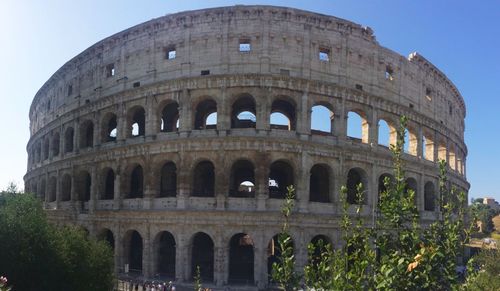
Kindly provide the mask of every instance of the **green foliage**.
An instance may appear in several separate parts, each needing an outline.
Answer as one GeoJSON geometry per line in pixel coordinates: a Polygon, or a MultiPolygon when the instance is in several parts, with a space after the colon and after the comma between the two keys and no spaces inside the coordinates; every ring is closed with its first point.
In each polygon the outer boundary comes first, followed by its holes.
{"type": "Polygon", "coordinates": [[[194,291],[198,291],[202,290],[202,286],[201,275],[200,268],[197,264],[196,269],[196,270],[193,280],[194,278],[194,291]]]}
{"type": "Polygon", "coordinates": [[[496,249],[487,250],[485,249],[469,261],[467,268],[469,275],[466,282],[460,289],[470,291],[495,291],[500,290],[500,250],[496,249]]]}
{"type": "Polygon", "coordinates": [[[490,234],[494,229],[493,218],[500,212],[493,209],[488,205],[483,203],[482,199],[475,199],[469,208],[472,219],[476,221],[478,220],[482,222],[482,232],[485,234],[490,234]]]}
{"type": "Polygon", "coordinates": [[[1,192],[4,199],[4,204],[0,206],[0,259],[0,273],[6,275],[9,279],[9,283],[18,290],[111,290],[113,283],[113,257],[111,249],[106,243],[87,238],[83,231],[74,227],[57,228],[48,222],[40,201],[31,194],[1,192]]]}

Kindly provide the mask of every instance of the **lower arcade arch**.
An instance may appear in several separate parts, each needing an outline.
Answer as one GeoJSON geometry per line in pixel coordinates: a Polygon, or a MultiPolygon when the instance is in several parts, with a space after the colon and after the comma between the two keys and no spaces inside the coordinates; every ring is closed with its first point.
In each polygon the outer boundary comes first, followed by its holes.
{"type": "Polygon", "coordinates": [[[229,246],[230,247],[229,254],[229,277],[228,279],[229,283],[238,284],[254,284],[254,243],[251,237],[247,234],[243,233],[240,233],[233,236],[230,241],[229,246]]]}
{"type": "Polygon", "coordinates": [[[106,241],[111,248],[112,249],[114,250],[115,248],[115,241],[114,236],[111,230],[105,228],[101,230],[97,237],[99,239],[97,240],[106,241]]]}
{"type": "Polygon", "coordinates": [[[131,273],[141,274],[143,267],[143,240],[141,235],[137,231],[133,230],[129,230],[125,235],[124,240],[124,263],[128,265],[130,274],[131,273]]]}
{"type": "MultiPolygon", "coordinates": [[[[281,255],[281,249],[279,245],[279,238],[280,234],[275,234],[269,242],[268,244],[267,251],[267,266],[268,282],[272,282],[272,267],[274,263],[279,263],[279,258],[281,255]]],[[[287,234],[283,234],[287,239],[288,237],[289,246],[291,246],[292,252],[294,255],[295,251],[295,247],[293,239],[287,234]]]]}
{"type": "Polygon", "coordinates": [[[170,232],[166,231],[161,231],[156,237],[154,243],[154,250],[156,255],[155,266],[156,273],[161,277],[171,278],[175,278],[176,252],[176,244],[174,236],[170,232]]]}
{"type": "Polygon", "coordinates": [[[313,248],[312,257],[308,258],[310,259],[310,263],[312,263],[312,266],[316,267],[320,260],[321,260],[322,254],[326,252],[328,248],[333,249],[331,240],[326,236],[324,235],[316,235],[311,239],[310,243],[312,244],[313,248]]]}
{"type": "Polygon", "coordinates": [[[197,269],[199,268],[200,273],[200,278],[204,281],[212,282],[214,278],[214,245],[213,241],[210,236],[202,232],[198,232],[193,236],[191,250],[191,273],[190,275],[192,279],[197,273],[197,269]]]}

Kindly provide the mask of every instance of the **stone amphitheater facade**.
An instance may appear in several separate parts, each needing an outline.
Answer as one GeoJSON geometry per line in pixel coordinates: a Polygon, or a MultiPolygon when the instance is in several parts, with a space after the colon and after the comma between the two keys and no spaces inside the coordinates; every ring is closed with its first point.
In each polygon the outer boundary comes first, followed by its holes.
{"type": "Polygon", "coordinates": [[[195,266],[200,266],[203,280],[219,287],[245,285],[261,288],[268,286],[268,268],[274,259],[273,236],[280,232],[282,221],[279,211],[287,185],[295,185],[297,205],[290,225],[299,269],[307,262],[307,243],[321,237],[337,247],[341,246],[339,219],[341,208],[339,193],[341,186],[363,182],[366,196],[363,215],[371,220],[383,177],[391,174],[392,159],[388,146],[379,144],[382,128],[388,129],[389,143],[394,143],[399,116],[404,115],[409,119],[405,161],[409,187],[414,189],[423,225],[440,215],[436,206],[438,159],[449,162],[449,183],[467,192],[469,186],[465,174],[467,150],[464,140],[465,103],[457,88],[438,68],[416,52],[404,57],[378,44],[371,29],[339,18],[290,8],[266,6],[234,6],[183,12],[164,16],[124,30],[93,45],[63,65],[37,92],[30,109],[30,139],[27,146],[28,160],[25,188],[41,197],[50,219],[60,224],[71,223],[81,225],[92,235],[107,239],[114,247],[116,271],[123,274],[126,263],[130,271],[148,278],[165,277],[182,282],[191,282],[195,266]]]}

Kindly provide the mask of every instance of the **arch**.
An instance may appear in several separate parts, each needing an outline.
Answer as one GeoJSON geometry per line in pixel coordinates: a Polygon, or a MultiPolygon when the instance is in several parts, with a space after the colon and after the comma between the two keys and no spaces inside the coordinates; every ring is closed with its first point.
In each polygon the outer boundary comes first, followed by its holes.
{"type": "Polygon", "coordinates": [[[72,184],[71,177],[69,174],[65,174],[62,176],[61,187],[61,201],[70,201],[71,199],[71,192],[72,184]]]}
{"type": "Polygon", "coordinates": [[[175,102],[170,102],[163,106],[160,112],[160,120],[161,118],[160,131],[163,132],[171,132],[178,131],[179,127],[179,105],[178,103],[174,101],[175,102]]]}
{"type": "Polygon", "coordinates": [[[55,157],[59,155],[60,151],[60,136],[58,132],[55,132],[52,138],[51,147],[51,152],[53,157],[55,157]]]}
{"type": "Polygon", "coordinates": [[[111,248],[112,249],[114,250],[115,248],[115,240],[113,232],[110,229],[104,228],[99,233],[97,237],[99,239],[97,240],[106,241],[111,248]]]}
{"type": "Polygon", "coordinates": [[[350,137],[352,139],[357,140],[363,143],[368,143],[369,129],[369,124],[367,121],[366,115],[363,111],[358,110],[354,111],[349,111],[347,115],[347,137],[350,137]]]}
{"type": "Polygon", "coordinates": [[[435,199],[436,201],[435,194],[435,188],[433,183],[429,181],[425,184],[424,189],[424,210],[427,211],[435,211],[435,199]]]}
{"type": "Polygon", "coordinates": [[[108,113],[103,117],[102,122],[102,134],[101,139],[103,143],[105,142],[109,142],[116,141],[117,137],[117,116],[113,113],[108,113]]]}
{"type": "Polygon", "coordinates": [[[43,155],[42,160],[47,160],[49,157],[50,146],[50,142],[48,137],[47,136],[44,140],[43,145],[43,152],[42,150],[43,155]]]}
{"type": "Polygon", "coordinates": [[[346,199],[348,204],[366,204],[367,198],[365,193],[369,193],[367,187],[367,178],[366,173],[363,169],[359,168],[353,168],[348,171],[347,180],[347,195],[346,199]],[[363,196],[363,201],[359,201],[357,194],[357,188],[359,184],[362,184],[363,196]]]}
{"type": "Polygon", "coordinates": [[[156,273],[163,277],[171,278],[175,278],[176,252],[176,244],[174,236],[170,232],[166,231],[161,231],[163,232],[158,233],[154,241],[154,250],[156,254],[156,273]]]}
{"type": "Polygon", "coordinates": [[[286,97],[281,97],[274,100],[271,106],[270,121],[270,125],[271,129],[280,129],[287,130],[291,131],[296,129],[296,107],[293,101],[286,97]]]}
{"type": "Polygon", "coordinates": [[[74,130],[72,127],[68,127],[65,132],[64,147],[64,149],[66,153],[73,152],[74,146],[74,130]]]}
{"type": "Polygon", "coordinates": [[[333,249],[331,239],[324,235],[316,235],[311,239],[310,244],[312,245],[313,249],[312,257],[308,259],[310,259],[313,267],[316,267],[320,260],[321,260],[323,253],[325,253],[326,252],[328,248],[333,249]]]}
{"type": "Polygon", "coordinates": [[[449,147],[448,160],[449,167],[453,170],[457,170],[456,163],[456,155],[455,148],[454,144],[450,143],[449,147]]]}
{"type": "Polygon", "coordinates": [[[177,193],[177,169],[175,163],[171,162],[166,162],[161,169],[160,176],[160,188],[159,197],[175,197],[177,193]]]}
{"type": "Polygon", "coordinates": [[[447,157],[447,150],[445,141],[441,140],[438,144],[438,161],[443,160],[448,162],[447,157]]]}
{"type": "Polygon", "coordinates": [[[141,235],[135,230],[130,230],[125,234],[124,241],[124,258],[125,264],[129,264],[129,273],[141,274],[143,267],[143,240],[141,235]]]}
{"type": "Polygon", "coordinates": [[[76,179],[75,188],[76,196],[78,201],[89,201],[91,196],[91,185],[92,183],[91,176],[87,171],[83,170],[77,174],[76,179]]]}
{"type": "Polygon", "coordinates": [[[320,104],[318,104],[311,107],[311,134],[319,134],[332,133],[334,116],[333,111],[327,106],[320,104]]]}
{"type": "Polygon", "coordinates": [[[230,240],[229,247],[229,274],[228,279],[229,283],[242,284],[250,285],[254,283],[254,243],[252,239],[248,234],[244,233],[239,233],[232,236],[230,240]]]}
{"type": "MultiPolygon", "coordinates": [[[[39,193],[37,193],[37,196],[43,201],[45,201],[46,189],[46,180],[43,178],[42,177],[40,184],[40,188],[39,193]]],[[[34,189],[36,189],[36,185],[35,187],[31,187],[34,189]]],[[[37,191],[35,190],[34,192],[39,192],[37,191]]]]}
{"type": "Polygon", "coordinates": [[[309,201],[314,202],[322,202],[326,203],[330,202],[330,171],[329,167],[323,164],[317,164],[312,167],[310,171],[309,186],[309,201]]]}
{"type": "Polygon", "coordinates": [[[201,197],[214,197],[215,193],[215,180],[214,165],[209,161],[201,161],[195,166],[193,173],[193,187],[192,196],[201,197]]]}
{"type": "Polygon", "coordinates": [[[56,201],[56,197],[57,181],[56,177],[53,176],[49,178],[48,183],[48,190],[47,188],[48,196],[48,202],[52,202],[56,201]]]}
{"type": "Polygon", "coordinates": [[[142,198],[144,193],[144,178],[143,169],[141,165],[137,165],[131,170],[130,174],[129,187],[129,194],[127,198],[142,198]]]}
{"type": "Polygon", "coordinates": [[[387,191],[386,183],[386,179],[388,179],[389,186],[390,185],[395,182],[393,181],[395,180],[392,174],[384,173],[380,175],[378,181],[378,202],[380,202],[380,198],[382,194],[382,193],[387,191]]]}
{"type": "Polygon", "coordinates": [[[207,281],[212,282],[214,277],[214,245],[213,241],[209,235],[203,232],[199,232],[194,235],[192,240],[191,255],[191,277],[195,276],[198,266],[200,270],[200,276],[203,281],[207,281]]]}
{"type": "Polygon", "coordinates": [[[381,145],[388,147],[391,145],[395,145],[397,141],[397,131],[396,127],[393,122],[389,121],[385,119],[379,119],[378,124],[378,144],[381,145]]]}
{"type": "Polygon", "coordinates": [[[127,116],[129,132],[128,137],[132,137],[143,136],[145,135],[145,111],[143,107],[141,106],[133,106],[128,112],[127,116]]]}
{"type": "Polygon", "coordinates": [[[434,161],[434,140],[430,134],[424,132],[422,145],[423,147],[423,154],[425,159],[430,161],[434,161]]]}
{"type": "Polygon", "coordinates": [[[414,195],[414,200],[416,206],[417,204],[418,198],[418,191],[417,182],[415,178],[410,177],[405,180],[405,192],[408,194],[410,190],[413,191],[414,195]]]}
{"type": "Polygon", "coordinates": [[[211,99],[205,99],[197,104],[196,109],[194,123],[194,129],[217,129],[217,104],[215,100],[211,99]]]}
{"type": "Polygon", "coordinates": [[[269,198],[284,199],[286,195],[288,186],[294,186],[294,171],[292,167],[288,162],[280,160],[281,161],[276,161],[271,164],[269,174],[269,198]]]}
{"type": "Polygon", "coordinates": [[[41,150],[41,142],[39,141],[37,141],[35,147],[35,153],[36,161],[38,164],[41,160],[42,151],[41,150]]]}
{"type": "Polygon", "coordinates": [[[406,152],[411,155],[416,156],[417,156],[418,143],[418,139],[417,134],[416,135],[417,130],[409,126],[406,128],[405,137],[405,144],[406,152]]]}
{"type": "Polygon", "coordinates": [[[251,95],[247,94],[243,94],[234,102],[232,106],[231,117],[231,128],[256,128],[256,104],[254,99],[251,95]]]}
{"type": "MultiPolygon", "coordinates": [[[[279,234],[273,236],[269,242],[268,244],[267,253],[268,257],[267,258],[267,267],[268,281],[272,283],[272,267],[273,263],[279,263],[279,262],[281,255],[281,249],[279,245],[279,234]]],[[[295,247],[294,242],[292,238],[290,238],[290,245],[292,249],[292,252],[295,253],[295,247]]]]}
{"type": "Polygon", "coordinates": [[[88,148],[93,146],[94,142],[93,140],[94,128],[92,121],[88,120],[81,123],[80,127],[79,138],[80,144],[80,148],[88,148]]]}
{"type": "Polygon", "coordinates": [[[253,163],[247,160],[242,159],[235,162],[231,167],[230,182],[229,197],[255,197],[255,183],[256,185],[255,176],[255,169],[253,163]]]}
{"type": "Polygon", "coordinates": [[[107,168],[103,170],[103,176],[104,180],[103,187],[103,194],[101,198],[101,199],[108,200],[114,199],[115,185],[115,174],[112,168],[107,168]]]}

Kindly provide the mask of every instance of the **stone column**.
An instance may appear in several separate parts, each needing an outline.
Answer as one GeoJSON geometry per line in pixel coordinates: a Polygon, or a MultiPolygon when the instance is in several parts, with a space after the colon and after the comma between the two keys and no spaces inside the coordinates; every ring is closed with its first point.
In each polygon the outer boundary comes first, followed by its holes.
{"type": "Polygon", "coordinates": [[[179,126],[179,130],[181,137],[187,137],[188,132],[193,128],[193,112],[195,111],[192,107],[190,95],[188,90],[184,88],[184,90],[179,92],[179,101],[180,99],[179,108],[179,113],[180,117],[179,126]]]}
{"type": "Polygon", "coordinates": [[[124,257],[123,250],[123,237],[122,230],[119,224],[117,223],[115,228],[116,232],[115,237],[115,248],[114,252],[115,258],[114,257],[115,265],[115,273],[119,273],[122,269],[124,266],[123,255],[124,257]]]}
{"type": "Polygon", "coordinates": [[[177,208],[180,209],[186,209],[188,206],[191,187],[190,186],[190,174],[189,169],[190,169],[189,165],[186,165],[186,162],[182,161],[180,162],[181,166],[179,167],[178,174],[178,183],[177,208]]]}
{"type": "Polygon", "coordinates": [[[226,265],[228,263],[227,259],[229,250],[222,242],[221,233],[219,233],[215,241],[214,252],[214,282],[216,286],[221,287],[227,283],[227,275],[228,271],[226,265]]]}
{"type": "Polygon", "coordinates": [[[297,132],[301,135],[301,139],[307,139],[307,135],[311,133],[310,127],[311,123],[311,108],[308,107],[308,90],[304,90],[299,100],[299,104],[297,105],[296,112],[296,123],[297,121],[296,128],[297,132]]]}
{"type": "Polygon", "coordinates": [[[93,166],[92,166],[90,171],[91,179],[90,199],[89,202],[89,211],[91,214],[95,211],[97,203],[98,198],[97,195],[98,189],[97,184],[98,186],[97,170],[95,165],[93,166]]]}
{"type": "Polygon", "coordinates": [[[152,160],[148,158],[146,164],[144,168],[144,190],[143,205],[143,209],[152,209],[153,205],[153,201],[155,192],[154,185],[155,178],[154,173],[155,175],[152,165],[152,160]]]}
{"type": "Polygon", "coordinates": [[[113,210],[119,210],[121,207],[122,202],[121,187],[121,179],[120,170],[119,167],[116,171],[114,189],[114,193],[113,210]]]}
{"type": "Polygon", "coordinates": [[[143,235],[143,259],[142,263],[143,269],[143,274],[146,278],[150,278],[154,275],[151,267],[152,259],[152,241],[150,238],[150,229],[149,225],[145,225],[143,235]]]}
{"type": "Polygon", "coordinates": [[[263,233],[259,233],[254,239],[254,279],[256,284],[259,289],[264,289],[267,285],[267,245],[264,238],[263,233]]]}
{"type": "Polygon", "coordinates": [[[311,167],[309,158],[307,154],[301,153],[299,162],[297,160],[297,167],[295,175],[297,178],[296,187],[296,191],[295,196],[298,202],[299,212],[304,212],[304,213],[308,212],[309,198],[309,185],[310,171],[309,173],[311,167]]]}
{"type": "Polygon", "coordinates": [[[378,134],[379,130],[378,119],[378,113],[376,109],[372,108],[369,130],[369,144],[373,147],[377,147],[378,145],[378,134]]]}
{"type": "Polygon", "coordinates": [[[179,282],[183,282],[188,279],[189,275],[188,274],[188,265],[191,263],[188,259],[188,245],[187,240],[184,234],[178,234],[178,242],[176,242],[176,267],[175,265],[176,273],[176,280],[179,282]]]}
{"type": "Polygon", "coordinates": [[[55,191],[56,203],[56,209],[59,209],[60,207],[61,197],[60,188],[61,188],[59,184],[60,184],[61,180],[60,173],[58,169],[56,172],[56,183],[54,191],[55,191]]]}
{"type": "Polygon", "coordinates": [[[99,112],[97,112],[94,117],[94,120],[96,120],[95,124],[94,122],[93,141],[93,147],[98,147],[101,143],[101,135],[102,127],[101,120],[101,116],[99,112]]]}
{"type": "Polygon", "coordinates": [[[220,90],[220,98],[218,98],[217,107],[217,128],[221,134],[220,130],[225,135],[224,129],[225,130],[230,129],[231,127],[230,119],[231,105],[228,99],[231,96],[227,96],[225,87],[221,87],[220,90]]]}
{"type": "Polygon", "coordinates": [[[116,138],[118,142],[118,140],[122,140],[122,141],[127,139],[129,135],[128,122],[126,109],[127,111],[126,105],[122,102],[119,106],[117,116],[117,136],[116,138]]]}
{"type": "Polygon", "coordinates": [[[266,208],[266,202],[268,198],[269,180],[269,164],[266,162],[262,162],[257,165],[256,170],[255,176],[256,180],[256,187],[257,209],[259,211],[264,211],[266,208]]]}
{"type": "Polygon", "coordinates": [[[229,191],[228,187],[229,183],[229,175],[226,175],[226,167],[224,167],[224,163],[218,159],[216,163],[214,171],[215,173],[215,187],[216,209],[219,210],[224,210],[225,208],[226,197],[229,191]]]}

